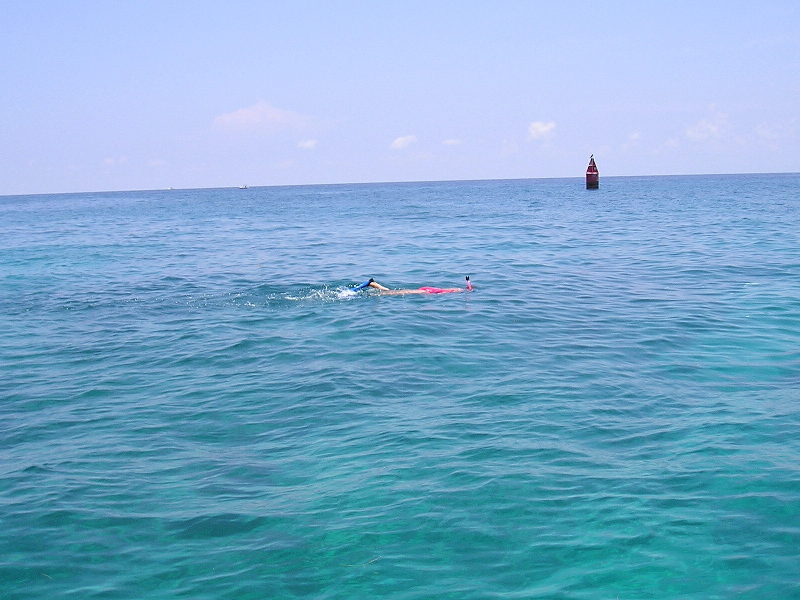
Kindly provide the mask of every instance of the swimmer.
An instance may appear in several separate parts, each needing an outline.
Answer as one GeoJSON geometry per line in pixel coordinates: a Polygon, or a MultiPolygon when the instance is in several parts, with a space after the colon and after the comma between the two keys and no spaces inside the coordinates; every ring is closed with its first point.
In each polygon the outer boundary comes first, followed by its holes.
{"type": "Polygon", "coordinates": [[[426,286],[416,289],[401,289],[393,290],[382,285],[376,282],[371,278],[367,282],[355,289],[362,289],[366,287],[370,287],[377,290],[383,295],[396,295],[419,294],[430,294],[453,293],[467,291],[471,291],[473,288],[469,276],[466,276],[466,288],[439,288],[426,286]]]}

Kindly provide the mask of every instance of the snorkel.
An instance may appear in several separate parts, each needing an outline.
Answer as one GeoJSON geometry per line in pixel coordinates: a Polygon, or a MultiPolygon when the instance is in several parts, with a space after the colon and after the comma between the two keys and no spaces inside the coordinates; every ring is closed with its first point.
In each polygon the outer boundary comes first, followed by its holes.
{"type": "Polygon", "coordinates": [[[370,279],[359,285],[355,287],[352,291],[357,291],[365,288],[369,286],[374,280],[371,277],[370,279]]]}

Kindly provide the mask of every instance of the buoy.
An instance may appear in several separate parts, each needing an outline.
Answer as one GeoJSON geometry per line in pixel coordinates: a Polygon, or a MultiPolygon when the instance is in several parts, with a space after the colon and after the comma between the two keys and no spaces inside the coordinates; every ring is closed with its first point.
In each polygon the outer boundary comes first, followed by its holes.
{"type": "Polygon", "coordinates": [[[598,189],[599,185],[599,173],[592,154],[591,154],[588,167],[586,173],[586,189],[598,189]]]}

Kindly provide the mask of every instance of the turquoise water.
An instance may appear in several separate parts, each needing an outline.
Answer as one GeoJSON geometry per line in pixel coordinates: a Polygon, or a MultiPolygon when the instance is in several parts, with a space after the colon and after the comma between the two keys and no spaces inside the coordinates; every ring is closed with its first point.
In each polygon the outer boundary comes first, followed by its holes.
{"type": "Polygon", "coordinates": [[[585,191],[580,179],[358,185],[0,197],[0,597],[4,599],[101,598],[515,599],[520,598],[800,598],[800,175],[604,178],[598,191],[585,191]],[[340,297],[339,292],[371,276],[388,287],[460,286],[470,273],[476,291],[450,295],[340,297]]]}

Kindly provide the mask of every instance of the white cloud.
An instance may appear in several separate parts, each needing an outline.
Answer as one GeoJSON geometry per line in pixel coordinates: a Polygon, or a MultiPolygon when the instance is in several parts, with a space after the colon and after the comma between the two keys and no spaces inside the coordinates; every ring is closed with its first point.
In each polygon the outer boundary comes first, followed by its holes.
{"type": "Polygon", "coordinates": [[[686,129],[686,133],[687,137],[697,140],[704,140],[715,137],[718,137],[720,132],[720,126],[706,119],[703,119],[694,125],[686,129]]]}
{"type": "Polygon", "coordinates": [[[302,129],[310,123],[310,117],[295,112],[274,107],[262,100],[252,106],[214,117],[213,127],[220,130],[241,132],[246,131],[271,131],[285,129],[302,129]]]}
{"type": "Polygon", "coordinates": [[[445,145],[452,146],[459,145],[463,142],[459,139],[458,139],[452,138],[454,139],[448,139],[443,141],[443,144],[445,145]]]}
{"type": "Polygon", "coordinates": [[[713,104],[708,107],[712,114],[707,118],[702,119],[685,130],[685,136],[695,141],[715,140],[720,138],[728,132],[728,120],[725,114],[718,111],[716,105],[713,104]]]}
{"type": "Polygon", "coordinates": [[[755,129],[755,133],[762,139],[774,140],[780,137],[776,130],[764,124],[759,124],[755,129]]]}
{"type": "Polygon", "coordinates": [[[318,140],[314,139],[309,139],[311,140],[307,140],[298,142],[297,146],[300,148],[305,149],[314,149],[317,145],[318,144],[318,140]]]}
{"type": "Polygon", "coordinates": [[[528,139],[531,140],[543,138],[549,136],[557,125],[553,122],[535,121],[537,122],[531,122],[528,128],[528,139]]]}
{"type": "Polygon", "coordinates": [[[639,145],[639,141],[641,137],[640,133],[638,131],[630,134],[626,142],[622,146],[622,150],[626,151],[636,147],[639,145]]]}
{"type": "Polygon", "coordinates": [[[400,150],[408,148],[412,144],[417,142],[417,137],[414,135],[410,135],[406,136],[402,136],[395,139],[390,146],[390,149],[396,150],[400,150]]]}

